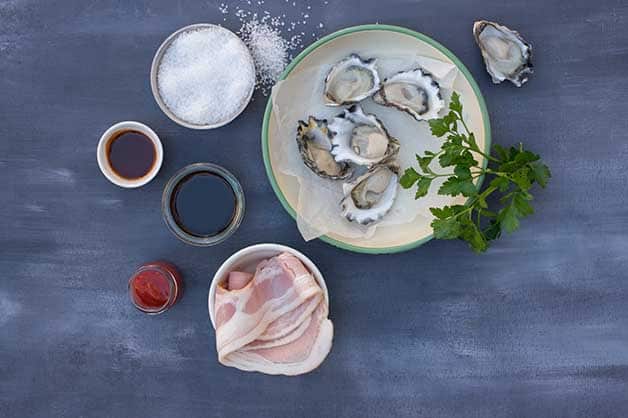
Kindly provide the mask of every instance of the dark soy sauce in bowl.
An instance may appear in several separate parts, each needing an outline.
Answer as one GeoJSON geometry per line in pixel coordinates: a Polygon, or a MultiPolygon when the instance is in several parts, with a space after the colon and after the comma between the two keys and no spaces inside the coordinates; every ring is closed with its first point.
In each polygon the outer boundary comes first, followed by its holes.
{"type": "Polygon", "coordinates": [[[231,223],[235,215],[236,203],[236,197],[229,183],[219,175],[208,172],[198,172],[187,175],[175,187],[171,204],[171,209],[176,223],[186,232],[197,237],[211,237],[223,232],[231,223]]]}
{"type": "Polygon", "coordinates": [[[155,146],[149,137],[138,131],[130,130],[124,130],[114,135],[107,144],[107,159],[112,170],[119,176],[126,179],[138,179],[148,174],[152,169],[157,157],[155,146]]]}
{"type": "Polygon", "coordinates": [[[162,212],[164,220],[171,231],[178,239],[190,245],[203,246],[215,245],[225,240],[237,230],[244,216],[245,204],[244,194],[240,184],[233,174],[224,168],[212,163],[196,163],[185,167],[175,174],[166,184],[162,198],[162,212]]]}

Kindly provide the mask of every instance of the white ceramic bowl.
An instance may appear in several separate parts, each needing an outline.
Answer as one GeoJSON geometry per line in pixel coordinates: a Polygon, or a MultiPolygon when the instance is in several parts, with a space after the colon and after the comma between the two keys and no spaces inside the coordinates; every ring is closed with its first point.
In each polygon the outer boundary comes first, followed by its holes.
{"type": "Polygon", "coordinates": [[[163,149],[161,141],[155,132],[145,124],[134,121],[124,121],[115,124],[105,131],[99,141],[97,149],[97,159],[99,167],[105,177],[113,183],[124,188],[136,188],[144,185],[151,181],[157,174],[161,167],[163,160],[163,149]],[[129,179],[119,176],[112,168],[107,157],[107,144],[111,138],[121,131],[127,131],[129,130],[138,131],[146,136],[152,141],[156,151],[156,160],[151,169],[147,174],[142,177],[135,179],[129,179]]]}
{"type": "Polygon", "coordinates": [[[214,308],[215,294],[217,285],[225,280],[230,272],[236,270],[254,273],[257,265],[263,260],[270,258],[284,252],[290,253],[300,259],[300,260],[315,278],[323,291],[326,303],[329,305],[329,296],[325,281],[321,273],[312,261],[299,251],[283,245],[271,243],[264,243],[250,246],[242,249],[230,256],[220,267],[215,274],[210,285],[208,300],[208,306],[210,319],[213,327],[215,328],[214,308]]]}
{"type": "Polygon", "coordinates": [[[255,68],[253,59],[249,52],[246,65],[252,66],[254,76],[248,82],[249,91],[248,95],[236,112],[223,120],[213,124],[194,124],[180,118],[169,109],[163,100],[160,94],[158,84],[158,77],[159,67],[164,54],[173,41],[181,34],[190,31],[211,28],[222,31],[236,39],[243,45],[246,51],[250,51],[243,42],[236,34],[221,26],[203,23],[186,26],[176,31],[167,37],[160,46],[156,52],[151,65],[150,77],[151,89],[154,97],[158,105],[161,109],[171,120],[180,125],[188,128],[200,130],[213,129],[226,125],[242,113],[249,103],[254,92],[255,84],[255,68]]]}

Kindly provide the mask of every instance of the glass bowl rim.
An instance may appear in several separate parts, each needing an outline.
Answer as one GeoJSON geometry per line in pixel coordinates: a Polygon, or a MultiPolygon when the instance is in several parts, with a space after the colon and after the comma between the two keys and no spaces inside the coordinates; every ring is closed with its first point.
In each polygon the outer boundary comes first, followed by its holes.
{"type": "Polygon", "coordinates": [[[245,208],[245,200],[244,193],[240,184],[236,177],[226,169],[216,164],[204,162],[206,163],[194,163],[186,166],[172,176],[164,188],[161,205],[162,209],[162,216],[170,231],[180,240],[187,244],[201,247],[216,245],[224,241],[232,235],[238,228],[243,220],[245,208]],[[190,234],[181,228],[175,221],[170,203],[174,190],[180,181],[187,176],[198,172],[207,172],[215,174],[226,180],[233,192],[236,199],[236,209],[232,220],[228,226],[218,234],[206,237],[197,236],[190,234]]]}

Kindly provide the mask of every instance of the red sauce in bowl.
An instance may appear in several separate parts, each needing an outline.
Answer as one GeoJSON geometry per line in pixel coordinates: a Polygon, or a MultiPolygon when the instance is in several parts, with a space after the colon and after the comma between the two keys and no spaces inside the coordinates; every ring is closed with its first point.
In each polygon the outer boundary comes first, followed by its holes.
{"type": "Polygon", "coordinates": [[[174,265],[163,261],[157,261],[142,265],[129,280],[129,293],[132,301],[136,308],[146,313],[153,314],[162,313],[174,305],[180,296],[182,288],[182,282],[180,274],[174,265]]]}

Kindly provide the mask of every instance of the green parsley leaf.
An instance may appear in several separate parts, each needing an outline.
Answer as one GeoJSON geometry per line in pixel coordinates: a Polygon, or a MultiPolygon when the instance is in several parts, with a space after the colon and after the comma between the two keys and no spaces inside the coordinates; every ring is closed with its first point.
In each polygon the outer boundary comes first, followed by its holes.
{"type": "Polygon", "coordinates": [[[472,150],[478,152],[482,152],[477,144],[475,137],[473,133],[470,133],[467,137],[467,142],[472,150]]]}
{"type": "Polygon", "coordinates": [[[525,164],[527,163],[536,161],[540,159],[540,156],[529,151],[522,151],[517,154],[514,161],[520,164],[525,164]]]}
{"type": "Polygon", "coordinates": [[[460,146],[464,145],[463,144],[465,139],[464,135],[462,135],[457,133],[453,133],[449,135],[448,134],[447,139],[448,143],[460,146]]]}
{"type": "Polygon", "coordinates": [[[510,182],[509,182],[508,178],[499,176],[500,177],[496,177],[490,182],[490,186],[493,187],[497,188],[502,193],[508,190],[510,186],[510,182]]]}
{"type": "Polygon", "coordinates": [[[417,162],[421,172],[411,167],[406,169],[399,182],[405,188],[416,186],[415,199],[426,196],[435,178],[446,177],[438,191],[441,195],[462,196],[469,198],[466,204],[446,206],[439,208],[429,208],[435,218],[431,224],[436,239],[460,239],[466,241],[472,250],[479,253],[486,251],[490,242],[500,237],[503,231],[510,233],[519,228],[521,219],[534,213],[531,203],[533,197],[530,191],[535,183],[545,188],[551,176],[551,172],[538,155],[524,148],[523,144],[506,148],[497,144],[493,146],[493,154],[489,156],[488,167],[480,166],[473,153],[489,153],[478,145],[474,133],[469,131],[462,118],[463,108],[458,92],[452,92],[448,113],[441,118],[430,120],[429,125],[433,135],[441,139],[441,150],[437,153],[427,151],[422,155],[417,155],[417,162]],[[430,166],[437,157],[442,168],[451,167],[452,174],[438,174],[431,170],[430,166]],[[488,186],[479,192],[473,182],[473,176],[483,176],[488,178],[488,186]],[[461,127],[465,127],[461,132],[457,131],[461,127]]]}
{"type": "Polygon", "coordinates": [[[459,165],[454,168],[454,173],[458,178],[465,179],[471,179],[471,173],[470,168],[465,166],[466,165],[459,165]]]}
{"type": "Polygon", "coordinates": [[[424,173],[429,172],[429,166],[433,160],[435,156],[429,156],[421,157],[417,154],[417,161],[421,169],[424,173]]]}
{"type": "Polygon", "coordinates": [[[448,129],[449,130],[457,131],[457,126],[458,116],[452,111],[449,112],[449,113],[442,118],[443,122],[447,125],[448,129]]]}
{"type": "Polygon", "coordinates": [[[445,206],[441,208],[430,208],[430,212],[436,217],[440,219],[444,219],[455,215],[465,209],[465,205],[454,205],[452,206],[445,206]]]}
{"type": "Polygon", "coordinates": [[[547,166],[539,162],[535,162],[530,165],[532,177],[540,186],[544,188],[551,177],[551,172],[547,166]]]}
{"type": "Polygon", "coordinates": [[[501,226],[506,232],[511,233],[518,229],[519,225],[518,212],[515,206],[511,203],[504,207],[499,213],[497,219],[500,222],[501,226]]]}
{"type": "Polygon", "coordinates": [[[509,159],[509,151],[500,145],[499,144],[495,144],[494,146],[493,144],[493,149],[497,155],[499,159],[500,160],[504,161],[509,159]]]}
{"type": "Polygon", "coordinates": [[[480,253],[486,251],[488,247],[488,243],[487,240],[477,225],[472,222],[468,222],[463,230],[461,234],[461,238],[467,242],[472,250],[473,250],[477,253],[480,253]]]}
{"type": "Polygon", "coordinates": [[[520,168],[516,171],[510,176],[513,182],[519,186],[523,190],[529,190],[532,184],[530,178],[530,168],[527,166],[525,166],[520,168]]]}
{"type": "Polygon", "coordinates": [[[424,177],[423,177],[419,179],[418,184],[417,191],[415,195],[415,199],[417,199],[427,195],[428,192],[431,184],[433,180],[432,178],[424,177]]]}
{"type": "Polygon", "coordinates": [[[437,137],[441,137],[448,133],[449,131],[449,127],[446,122],[442,119],[433,119],[428,121],[429,125],[430,126],[432,135],[436,136],[437,137]]]}
{"type": "Polygon", "coordinates": [[[464,149],[463,145],[449,144],[443,147],[444,152],[439,158],[439,162],[442,167],[448,167],[457,164],[460,158],[460,155],[464,149]]]}
{"type": "Polygon", "coordinates": [[[401,177],[400,179],[400,183],[403,188],[407,189],[411,187],[417,182],[418,182],[421,177],[421,175],[413,168],[411,167],[406,169],[404,173],[401,177]]]}
{"type": "Polygon", "coordinates": [[[462,116],[462,109],[463,109],[462,105],[460,101],[460,97],[458,93],[454,91],[451,96],[449,107],[449,109],[455,112],[456,112],[462,116]]]}
{"type": "Polygon", "coordinates": [[[477,190],[475,186],[470,178],[461,178],[456,176],[452,176],[447,179],[441,186],[438,193],[442,195],[448,195],[455,196],[461,194],[464,196],[469,197],[477,194],[477,190]]]}
{"type": "Polygon", "coordinates": [[[486,209],[482,208],[479,209],[479,210],[482,216],[489,218],[496,218],[497,216],[497,214],[496,213],[486,209]]]}
{"type": "Polygon", "coordinates": [[[482,209],[486,209],[488,208],[488,204],[485,199],[485,198],[480,195],[479,195],[476,202],[478,207],[482,209]]]}
{"type": "Polygon", "coordinates": [[[454,239],[459,237],[462,231],[462,226],[458,219],[454,217],[447,218],[441,219],[436,219],[432,221],[431,225],[434,231],[434,237],[438,239],[454,239]]]}
{"type": "Polygon", "coordinates": [[[513,205],[516,209],[521,218],[530,215],[534,213],[534,209],[529,202],[532,199],[531,196],[526,196],[522,193],[516,193],[513,197],[513,205]]]}

